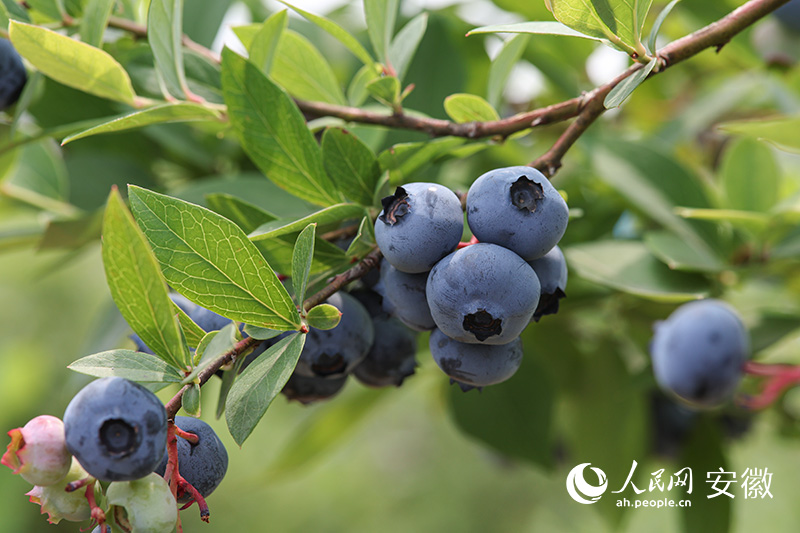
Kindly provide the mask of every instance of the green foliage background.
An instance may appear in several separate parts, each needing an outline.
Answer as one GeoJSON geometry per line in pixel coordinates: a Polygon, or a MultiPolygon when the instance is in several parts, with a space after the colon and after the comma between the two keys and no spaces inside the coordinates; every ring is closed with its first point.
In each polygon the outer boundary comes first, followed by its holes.
{"type": "MultiPolygon", "coordinates": [[[[559,316],[546,318],[525,333],[526,356],[520,372],[508,383],[465,395],[449,386],[427,352],[427,335],[420,336],[419,372],[398,390],[371,391],[352,381],[338,398],[320,406],[302,407],[278,398],[240,451],[221,421],[215,421],[217,380],[203,388],[203,419],[213,424],[229,450],[230,466],[226,479],[210,499],[212,525],[200,524],[195,508],[182,513],[186,531],[262,530],[304,531],[793,531],[800,520],[799,394],[793,390],[775,407],[754,417],[744,437],[722,437],[722,414],[741,415],[733,407],[704,415],[683,449],[673,457],[653,456],[652,378],[646,349],[653,321],[666,317],[680,300],[703,294],[723,296],[738,308],[751,331],[759,360],[800,364],[797,203],[800,186],[800,157],[762,142],[721,132],[715,125],[734,119],[800,112],[800,67],[776,60],[775,47],[799,57],[800,37],[780,34],[785,43],[765,42],[765,34],[779,34],[772,19],[738,36],[717,54],[707,51],[640,86],[619,110],[598,120],[567,155],[553,183],[567,194],[574,215],[563,242],[571,266],[569,291],[559,316]],[[706,502],[705,471],[696,470],[693,512],[642,509],[621,513],[607,502],[584,507],[569,500],[563,484],[569,469],[589,461],[609,474],[611,489],[618,489],[634,459],[639,462],[637,484],[642,487],[655,469],[677,470],[690,463],[709,470],[767,468],[774,473],[770,500],[744,500],[741,488],[730,506],[706,502]],[[676,216],[673,207],[746,209],[753,216],[741,218],[715,209],[712,222],[676,216]],[[603,268],[613,258],[631,259],[632,271],[603,268]]],[[[49,137],[13,150],[0,148],[0,388],[0,428],[15,428],[37,414],[61,415],[70,398],[89,379],[64,368],[78,357],[118,347],[130,348],[128,327],[115,309],[105,279],[98,240],[100,213],[113,184],[124,191],[128,182],[203,205],[207,193],[230,193],[285,218],[300,218],[318,208],[279,189],[263,177],[229,130],[213,122],[161,124],[133,131],[78,139],[62,148],[49,137]]],[[[434,117],[446,118],[444,99],[456,92],[498,97],[484,43],[497,37],[463,36],[476,25],[455,6],[429,12],[427,30],[403,80],[416,86],[402,105],[434,117]]],[[[462,192],[487,169],[527,163],[550,147],[565,127],[555,124],[500,144],[480,143],[427,162],[414,176],[392,167],[392,179],[437,181],[462,192]]],[[[520,55],[543,73],[546,87],[531,104],[497,101],[502,116],[572,98],[594,87],[586,73],[586,59],[599,45],[589,40],[535,35],[525,43],[520,55]]],[[[16,133],[3,123],[0,133],[8,143],[69,124],[115,115],[129,108],[81,92],[34,73],[28,92],[28,114],[16,133]]],[[[0,476],[0,532],[43,531],[47,526],[34,505],[26,503],[26,482],[7,473],[0,476]]],[[[323,51],[338,87],[346,87],[361,65],[335,40],[304,20],[291,16],[287,25],[323,51]]],[[[663,27],[664,36],[675,39],[719,18],[740,3],[722,0],[686,1],[680,3],[663,27]]],[[[137,94],[157,94],[150,51],[140,42],[125,36],[103,46],[130,72],[137,94]]],[[[196,41],[209,47],[229,2],[218,0],[187,0],[183,28],[196,41]]],[[[218,73],[191,53],[184,58],[189,87],[208,101],[222,103],[218,73]]],[[[377,153],[400,142],[429,141],[422,133],[352,125],[347,128],[377,153]]],[[[542,2],[494,0],[495,5],[529,20],[552,20],[542,2]]],[[[368,43],[367,32],[346,6],[327,15],[368,43]]],[[[274,58],[280,86],[296,87],[288,56],[274,58]]],[[[273,14],[254,1],[247,3],[255,22],[273,14]]],[[[175,389],[159,392],[166,402],[175,389]]],[[[134,2],[119,3],[132,14],[134,2]]]]}

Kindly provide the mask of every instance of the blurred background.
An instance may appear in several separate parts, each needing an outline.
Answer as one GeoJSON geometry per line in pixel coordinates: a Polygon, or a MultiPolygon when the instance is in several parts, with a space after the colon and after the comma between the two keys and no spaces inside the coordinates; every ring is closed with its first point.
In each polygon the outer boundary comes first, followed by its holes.
{"type": "MultiPolygon", "coordinates": [[[[233,443],[222,420],[215,420],[217,380],[203,388],[203,418],[215,428],[228,449],[231,465],[221,486],[209,499],[211,524],[201,524],[196,507],[181,513],[185,531],[463,532],[494,531],[568,532],[795,531],[800,520],[800,391],[791,391],[775,406],[754,417],[733,406],[706,413],[691,413],[657,392],[646,352],[652,323],[667,316],[677,303],[643,298],[625,286],[619,290],[572,273],[559,315],[547,317],[524,333],[525,357],[518,375],[501,385],[465,394],[451,386],[430,358],[426,335],[419,336],[418,373],[396,390],[369,390],[352,380],[333,401],[305,407],[278,397],[242,450],[233,443]],[[639,464],[634,482],[646,488],[651,472],[694,466],[693,508],[619,510],[607,499],[594,506],[577,505],[564,490],[567,473],[578,463],[591,462],[608,473],[612,490],[619,489],[635,459],[639,464]],[[734,499],[707,500],[706,472],[722,467],[740,474],[748,467],[772,471],[771,499],[746,499],[740,486],[734,499]]],[[[222,136],[216,126],[158,125],[133,132],[87,138],[62,148],[48,137],[16,147],[5,116],[0,132],[0,430],[16,428],[38,414],[62,415],[68,401],[90,379],[65,369],[76,358],[116,347],[131,347],[130,332],[109,296],[100,256],[98,215],[112,185],[137,184],[201,204],[207,192],[229,192],[282,216],[303,215],[314,208],[275,188],[257,172],[232,135],[222,136]],[[19,186],[38,180],[56,184],[57,190],[40,198],[22,194],[19,186]]],[[[717,54],[707,51],[642,85],[621,109],[606,113],[568,154],[553,183],[568,195],[573,217],[562,246],[606,239],[637,240],[659,225],[614,179],[619,169],[593,157],[601,149],[632,163],[639,174],[658,173],[675,184],[692,183],[711,197],[718,188],[720,167],[734,141],[714,128],[719,121],[800,111],[800,36],[772,17],[740,35],[717,54]]],[[[477,25],[553,19],[540,0],[402,0],[397,28],[422,11],[429,12],[428,28],[403,83],[416,85],[405,106],[444,119],[443,98],[458,91],[485,96],[490,67],[508,35],[464,36],[477,25]]],[[[800,364],[800,290],[796,239],[783,247],[783,262],[734,261],[715,276],[679,273],[733,303],[746,319],[760,360],[800,364]]],[[[609,80],[628,66],[628,57],[590,41],[538,35],[525,41],[496,107],[503,116],[569,99],[609,80]]],[[[426,166],[419,176],[465,192],[475,177],[492,168],[528,163],[547,149],[565,128],[561,123],[477,151],[451,154],[426,166]]],[[[34,75],[30,103],[18,127],[28,137],[61,125],[118,113],[120,107],[34,75]]],[[[260,22],[283,6],[275,1],[186,0],[184,30],[197,42],[220,51],[223,43],[241,51],[231,27],[260,22]]],[[[24,494],[31,487],[4,468],[0,474],[0,533],[55,531],[24,494]]],[[[712,22],[742,3],[734,0],[684,0],[662,28],[664,44],[712,22]]],[[[290,12],[290,25],[323,52],[344,87],[360,66],[338,42],[290,12]]],[[[110,30],[105,48],[129,69],[139,95],[152,86],[152,60],[142,56],[130,38],[110,30]]],[[[332,18],[367,42],[361,2],[297,0],[294,5],[332,18]]],[[[800,186],[800,156],[768,148],[781,198],[792,200],[800,186]]],[[[377,152],[399,142],[424,141],[425,134],[359,126],[351,128],[377,152]]],[[[198,67],[191,79],[219,99],[218,74],[198,67]]],[[[646,29],[666,2],[655,1],[646,29]]],[[[79,531],[78,525],[61,522],[61,531],[79,531]]],[[[158,393],[166,401],[175,390],[158,393]]]]}

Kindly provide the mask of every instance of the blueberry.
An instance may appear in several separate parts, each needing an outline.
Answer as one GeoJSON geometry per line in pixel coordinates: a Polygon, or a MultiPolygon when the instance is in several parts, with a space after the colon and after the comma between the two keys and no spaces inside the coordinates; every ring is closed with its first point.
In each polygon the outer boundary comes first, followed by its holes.
{"type": "Polygon", "coordinates": [[[749,350],[749,337],[736,311],[720,300],[708,299],[684,304],[672,313],[667,320],[656,324],[654,336],[650,347],[655,377],[661,388],[692,404],[709,407],[723,404],[733,395],[743,375],[743,364],[747,361],[749,350]]]}
{"type": "Polygon", "coordinates": [[[687,437],[694,427],[698,417],[697,411],[693,410],[681,403],[676,402],[660,393],[653,396],[651,404],[655,452],[663,456],[674,456],[678,455],[687,437]]]}
{"type": "Polygon", "coordinates": [[[285,385],[281,392],[290,400],[295,400],[305,405],[329,399],[339,393],[344,386],[347,380],[347,375],[334,379],[302,376],[295,372],[291,376],[285,385]]]}
{"type": "Polygon", "coordinates": [[[66,447],[63,421],[54,416],[41,415],[30,420],[24,427],[11,430],[7,433],[12,439],[0,462],[12,469],[14,474],[20,474],[22,478],[33,485],[48,486],[60,481],[68,472],[73,458],[66,447]]]}
{"type": "MultiPolygon", "coordinates": [[[[362,288],[360,289],[352,290],[348,293],[361,303],[373,319],[378,318],[389,318],[389,313],[383,309],[383,302],[384,298],[381,294],[374,290],[369,288],[362,288]]],[[[378,273],[377,269],[372,271],[378,273]]]]}
{"type": "Polygon", "coordinates": [[[515,252],[528,262],[543,256],[556,245],[564,234],[568,223],[568,208],[566,203],[544,175],[530,167],[519,166],[492,170],[479,177],[469,189],[466,202],[468,226],[480,242],[497,244],[515,252]]]}
{"type": "Polygon", "coordinates": [[[430,273],[427,283],[427,299],[432,316],[438,328],[450,338],[467,343],[506,344],[518,337],[530,321],[539,302],[540,286],[537,276],[531,266],[512,251],[493,244],[479,243],[461,249],[451,254],[438,263],[430,273]]]}
{"type": "Polygon", "coordinates": [[[464,219],[460,201],[452,191],[440,185],[431,183],[411,183],[396,189],[395,194],[382,199],[383,209],[375,223],[375,235],[376,241],[384,256],[394,267],[403,272],[412,273],[420,273],[429,271],[437,261],[455,249],[462,236],[464,219]]]}
{"type": "Polygon", "coordinates": [[[565,291],[567,283],[568,273],[566,261],[560,247],[556,246],[541,258],[529,262],[540,282],[541,288],[541,297],[533,318],[537,323],[542,316],[557,313],[560,299],[566,297],[565,291]]]}
{"type": "Polygon", "coordinates": [[[93,381],[76,394],[67,407],[64,416],[66,443],[68,449],[91,475],[103,481],[126,481],[140,478],[152,472],[162,459],[166,445],[167,427],[166,411],[159,399],[150,391],[138,384],[119,377],[108,377],[93,381]]]}
{"type": "Polygon", "coordinates": [[[4,110],[16,103],[20,96],[27,79],[27,74],[21,58],[11,43],[5,39],[0,39],[0,111],[4,110]]]}
{"type": "Polygon", "coordinates": [[[800,0],[792,0],[775,10],[773,14],[783,26],[792,31],[800,33],[800,0]]]}
{"type": "MultiPolygon", "coordinates": [[[[189,316],[198,306],[180,294],[173,292],[169,294],[170,299],[182,310],[189,316]]],[[[141,339],[137,334],[133,333],[129,338],[136,344],[136,350],[142,352],[150,354],[155,354],[141,339]]]]}
{"type": "Polygon", "coordinates": [[[353,375],[363,384],[374,387],[400,386],[406,378],[412,375],[416,366],[415,356],[416,352],[416,334],[396,318],[377,318],[373,320],[375,332],[375,340],[367,356],[353,371],[353,375]]]}
{"type": "Polygon", "coordinates": [[[429,342],[430,351],[435,361],[445,374],[460,384],[475,387],[481,387],[500,383],[510,378],[520,366],[523,353],[521,338],[517,337],[508,344],[500,345],[480,345],[464,343],[453,340],[437,329],[432,332],[429,342]]]}
{"type": "MultiPolygon", "coordinates": [[[[228,456],[225,447],[213,429],[204,421],[190,417],[179,416],[175,418],[175,425],[182,430],[198,435],[199,440],[196,445],[181,437],[177,437],[178,468],[180,475],[204,497],[209,496],[217,487],[225,476],[228,465],[228,456]]],[[[165,474],[168,458],[165,451],[163,459],[154,471],[161,476],[165,474]]],[[[178,503],[188,503],[191,499],[191,495],[178,493],[178,503]]]]}
{"type": "Polygon", "coordinates": [[[144,478],[125,482],[119,482],[111,483],[106,492],[107,501],[111,506],[106,516],[108,520],[116,525],[115,531],[159,533],[171,533],[174,529],[178,520],[178,511],[176,502],[166,481],[159,474],[152,473],[144,478]]]}
{"type": "Polygon", "coordinates": [[[347,293],[339,292],[332,296],[325,302],[337,308],[342,314],[340,323],[334,328],[329,330],[320,330],[312,327],[307,335],[295,372],[306,377],[340,378],[346,375],[365,357],[371,346],[374,339],[372,320],[364,307],[354,298],[347,293]]]}
{"type": "Polygon", "coordinates": [[[432,317],[426,294],[428,273],[412,274],[401,272],[384,260],[381,264],[381,279],[379,287],[384,296],[383,307],[386,312],[396,317],[409,327],[417,331],[423,331],[435,329],[436,325],[432,317]]]}

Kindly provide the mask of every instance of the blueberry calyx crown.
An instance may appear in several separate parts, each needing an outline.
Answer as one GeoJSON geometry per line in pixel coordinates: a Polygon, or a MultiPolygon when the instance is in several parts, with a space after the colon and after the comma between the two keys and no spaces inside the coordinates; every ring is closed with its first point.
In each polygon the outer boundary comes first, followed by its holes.
{"type": "Polygon", "coordinates": [[[523,211],[527,210],[531,213],[535,212],[538,202],[544,198],[543,188],[540,184],[535,182],[524,176],[520,176],[518,180],[511,185],[510,190],[511,201],[513,205],[523,211]]]}
{"type": "Polygon", "coordinates": [[[109,453],[120,456],[126,455],[136,450],[139,444],[138,428],[128,423],[127,421],[118,419],[109,419],[103,423],[100,429],[100,441],[109,453]]]}
{"type": "Polygon", "coordinates": [[[383,208],[383,213],[378,217],[381,221],[390,225],[396,224],[400,218],[407,214],[410,210],[410,206],[408,200],[409,196],[405,189],[401,187],[397,187],[394,194],[383,198],[381,201],[383,208]]]}
{"type": "Polygon", "coordinates": [[[479,341],[483,341],[494,335],[500,335],[502,332],[502,319],[495,318],[488,312],[484,309],[479,309],[478,312],[465,315],[462,326],[465,330],[474,334],[479,341]]]}

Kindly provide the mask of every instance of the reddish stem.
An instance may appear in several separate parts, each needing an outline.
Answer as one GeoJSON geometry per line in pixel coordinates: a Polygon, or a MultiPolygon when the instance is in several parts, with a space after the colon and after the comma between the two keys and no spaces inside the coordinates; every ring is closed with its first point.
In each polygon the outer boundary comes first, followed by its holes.
{"type": "Polygon", "coordinates": [[[457,246],[457,249],[461,249],[477,243],[479,242],[477,238],[474,235],[469,241],[465,242],[459,242],[457,246]]]}
{"type": "Polygon", "coordinates": [[[199,492],[199,491],[183,478],[180,476],[178,482],[180,491],[179,495],[187,493],[191,496],[192,500],[179,509],[182,510],[189,508],[194,502],[197,502],[200,512],[201,520],[207,523],[210,521],[210,512],[207,504],[203,496],[199,492]]]}
{"type": "Polygon", "coordinates": [[[71,482],[66,485],[65,490],[67,492],[73,492],[81,488],[94,481],[94,479],[92,476],[88,476],[82,479],[71,482]]]}
{"type": "Polygon", "coordinates": [[[196,434],[185,431],[181,429],[175,425],[174,427],[175,433],[177,436],[182,438],[186,440],[195,445],[199,443],[199,438],[196,434]]]}
{"type": "Polygon", "coordinates": [[[91,511],[91,519],[101,526],[101,531],[107,530],[105,523],[105,513],[97,504],[94,495],[94,486],[95,480],[93,479],[86,485],[85,496],[89,504],[91,511]]]}
{"type": "Polygon", "coordinates": [[[746,362],[743,368],[744,372],[755,376],[764,377],[764,383],[760,393],[755,396],[746,397],[741,399],[740,402],[744,407],[754,410],[766,408],[777,400],[787,389],[796,384],[800,383],[800,366],[795,366],[783,364],[768,364],[753,362],[746,362]]]}

